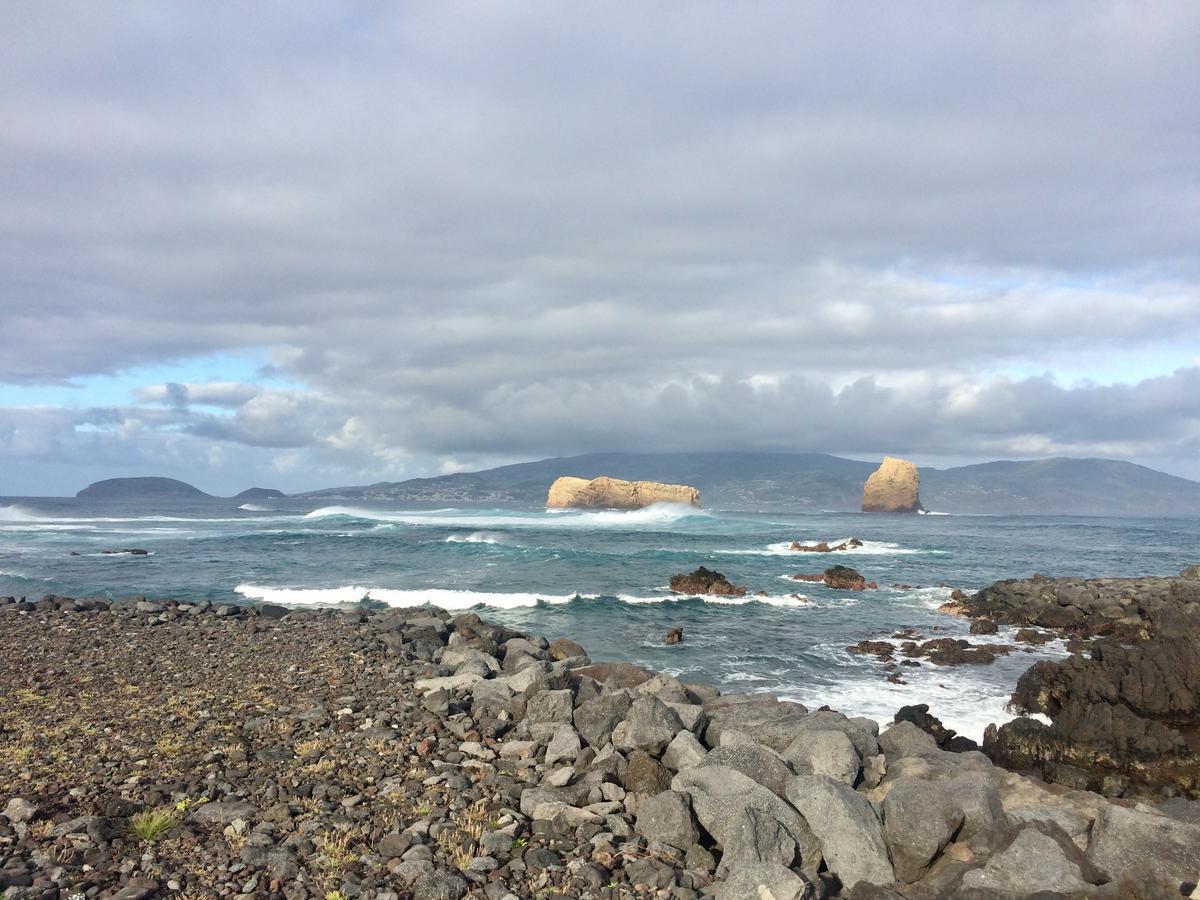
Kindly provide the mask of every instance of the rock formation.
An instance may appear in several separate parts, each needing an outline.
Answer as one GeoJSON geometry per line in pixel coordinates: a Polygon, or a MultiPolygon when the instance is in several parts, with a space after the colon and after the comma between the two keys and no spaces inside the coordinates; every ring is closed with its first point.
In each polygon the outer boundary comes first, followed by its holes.
{"type": "Polygon", "coordinates": [[[746,587],[734,585],[721,573],[701,566],[689,574],[676,574],[670,578],[669,586],[672,593],[695,595],[743,596],[747,593],[746,587]]]}
{"type": "Polygon", "coordinates": [[[835,565],[825,570],[821,573],[809,574],[800,573],[792,576],[793,580],[822,583],[831,588],[843,590],[854,590],[877,589],[877,583],[873,581],[869,582],[855,569],[840,565],[835,565]]]}
{"type": "Polygon", "coordinates": [[[590,480],[574,477],[564,476],[556,479],[549,490],[546,504],[548,508],[569,508],[638,509],[657,503],[671,503],[700,507],[700,494],[698,489],[686,485],[668,484],[646,481],[629,481],[603,476],[590,480]]]}
{"type": "Polygon", "coordinates": [[[869,476],[864,486],[861,508],[862,512],[915,513],[921,509],[919,498],[919,474],[915,465],[909,461],[885,456],[879,468],[869,476]]]}
{"type": "Polygon", "coordinates": [[[984,749],[995,761],[1016,770],[1038,770],[1049,780],[1118,797],[1178,793],[1200,800],[1200,612],[1200,574],[1190,568],[1175,578],[1091,579],[1035,577],[1031,579],[1002,581],[954,605],[954,610],[978,620],[1055,629],[1075,637],[1075,653],[1064,661],[1040,661],[1022,675],[1010,704],[1015,710],[1049,716],[1051,725],[1023,717],[985,732],[984,749]]]}

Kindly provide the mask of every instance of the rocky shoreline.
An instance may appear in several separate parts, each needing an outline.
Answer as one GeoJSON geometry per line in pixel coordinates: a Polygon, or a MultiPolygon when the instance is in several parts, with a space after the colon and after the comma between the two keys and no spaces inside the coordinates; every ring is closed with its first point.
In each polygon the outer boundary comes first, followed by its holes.
{"type": "MultiPolygon", "coordinates": [[[[552,641],[435,608],[341,611],[49,597],[34,603],[0,602],[0,888],[3,898],[108,897],[440,898],[580,897],[753,898],[849,897],[858,900],[1027,897],[1188,897],[1200,872],[1200,801],[1107,797],[1060,778],[1058,785],[1006,770],[939,730],[926,709],[911,708],[881,734],[875,722],[760,695],[726,694],[624,663],[594,662],[571,640],[552,641]]],[[[1130,600],[1113,629],[1142,627],[1142,657],[1159,640],[1197,641],[1169,609],[1195,604],[1189,588],[1149,587],[1162,604],[1130,600]]],[[[1050,603],[1005,604],[1001,599],[1029,595],[1016,588],[969,599],[960,611],[984,619],[1061,628],[1027,611],[1050,603]]],[[[1089,670],[1082,652],[1038,680],[1052,716],[1089,670]]],[[[1136,633],[1111,630],[1088,646],[1104,664],[1136,633]]]]}

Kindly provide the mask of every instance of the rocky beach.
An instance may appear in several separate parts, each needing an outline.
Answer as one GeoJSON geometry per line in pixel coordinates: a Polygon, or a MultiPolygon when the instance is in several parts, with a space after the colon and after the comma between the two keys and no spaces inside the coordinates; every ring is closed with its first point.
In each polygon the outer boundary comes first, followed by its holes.
{"type": "Polygon", "coordinates": [[[541,638],[440,608],[324,610],[134,599],[116,602],[48,596],[34,603],[0,599],[4,715],[0,723],[0,884],[5,899],[72,897],[491,898],[525,897],[802,898],[1176,897],[1193,895],[1200,870],[1200,815],[1195,772],[1196,571],[1175,578],[1001,582],[958,603],[957,613],[1074,632],[1074,655],[1032,667],[1013,698],[1022,708],[1050,716],[1050,726],[1026,718],[987,732],[984,749],[1007,768],[952,736],[922,707],[904,709],[890,727],[762,694],[725,693],[626,663],[596,662],[573,640],[541,638]],[[1076,712],[1073,697],[1087,697],[1091,716],[1076,712]],[[1097,738],[1096,721],[1124,723],[1097,738]]]}

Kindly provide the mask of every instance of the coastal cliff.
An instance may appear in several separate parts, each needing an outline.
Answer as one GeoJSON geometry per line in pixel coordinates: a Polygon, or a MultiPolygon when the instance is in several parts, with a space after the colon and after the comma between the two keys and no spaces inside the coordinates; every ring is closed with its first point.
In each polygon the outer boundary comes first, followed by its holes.
{"type": "Polygon", "coordinates": [[[916,465],[906,460],[885,456],[879,468],[869,476],[864,486],[861,507],[862,512],[915,513],[921,509],[919,497],[920,478],[916,465]]]}
{"type": "Polygon", "coordinates": [[[671,503],[700,507],[700,493],[698,489],[685,485],[643,481],[627,481],[604,476],[589,480],[580,478],[565,476],[556,479],[549,489],[546,504],[548,508],[578,508],[637,509],[658,503],[671,503]]]}

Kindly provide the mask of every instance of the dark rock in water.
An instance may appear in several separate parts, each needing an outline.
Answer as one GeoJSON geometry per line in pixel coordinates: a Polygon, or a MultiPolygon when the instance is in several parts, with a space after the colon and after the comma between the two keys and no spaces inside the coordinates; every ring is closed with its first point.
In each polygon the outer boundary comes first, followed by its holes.
{"type": "Polygon", "coordinates": [[[683,629],[676,627],[668,630],[664,637],[664,643],[668,645],[673,645],[681,643],[683,640],[683,629]]]}
{"type": "Polygon", "coordinates": [[[826,541],[821,541],[812,545],[807,545],[803,544],[799,541],[793,541],[790,545],[790,550],[800,552],[826,553],[844,551],[863,546],[863,542],[855,537],[851,539],[832,546],[826,541]]]}
{"type": "Polygon", "coordinates": [[[99,551],[101,555],[125,555],[144,556],[149,554],[148,550],[140,548],[128,548],[126,549],[103,549],[99,551]]]}
{"type": "Polygon", "coordinates": [[[895,713],[893,721],[898,723],[904,721],[910,722],[934,738],[940,749],[958,752],[980,749],[974,741],[957,735],[957,731],[945,727],[939,719],[929,713],[929,705],[923,703],[903,707],[895,713]]]}
{"type": "Polygon", "coordinates": [[[888,661],[893,659],[896,649],[892,644],[885,641],[862,640],[856,644],[846,648],[849,652],[862,655],[873,655],[883,661],[888,661]]]}
{"type": "Polygon", "coordinates": [[[853,590],[876,589],[878,584],[874,581],[868,582],[863,576],[852,568],[840,565],[836,565],[827,569],[823,573],[815,574],[797,574],[792,576],[793,580],[824,583],[827,587],[844,590],[853,590]]]}
{"type": "Polygon", "coordinates": [[[677,574],[671,577],[669,584],[672,593],[696,595],[744,596],[748,590],[744,587],[734,585],[721,573],[701,566],[689,574],[677,574]]]}
{"type": "Polygon", "coordinates": [[[1059,580],[1037,578],[1024,582],[1003,582],[972,597],[971,606],[1003,621],[1018,620],[1044,622],[1046,608],[1066,602],[1084,617],[1076,627],[1087,633],[1109,634],[1064,661],[1041,661],[1020,678],[1011,704],[1021,712],[1047,715],[1052,725],[1025,717],[985,731],[984,749],[997,763],[1019,770],[1038,769],[1048,780],[1062,780],[1111,796],[1154,795],[1163,789],[1200,799],[1200,624],[1200,582],[1182,577],[1173,579],[1059,580]]]}
{"type": "Polygon", "coordinates": [[[969,629],[971,634],[976,635],[983,635],[996,634],[998,631],[998,625],[990,620],[980,619],[972,622],[969,629]]]}

